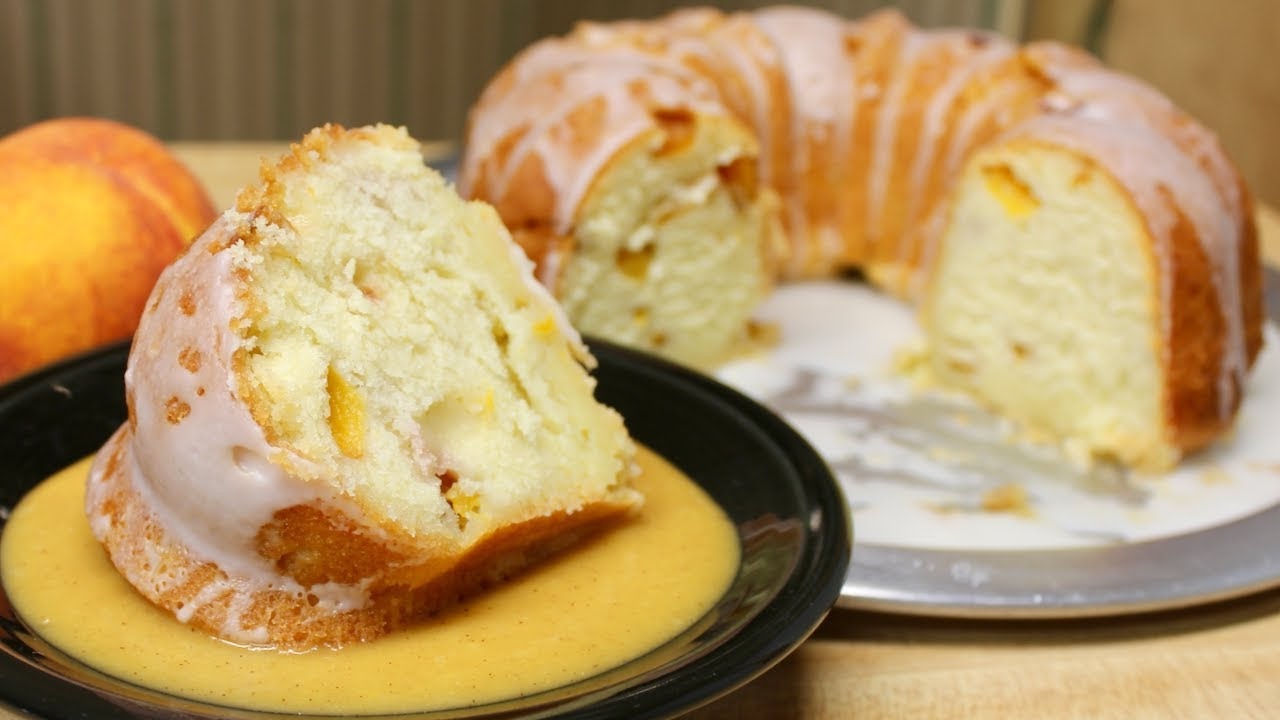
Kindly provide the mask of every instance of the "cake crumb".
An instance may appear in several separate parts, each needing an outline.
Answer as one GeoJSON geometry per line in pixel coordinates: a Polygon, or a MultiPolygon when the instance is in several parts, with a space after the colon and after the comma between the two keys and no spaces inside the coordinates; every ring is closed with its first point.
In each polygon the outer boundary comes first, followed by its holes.
{"type": "Polygon", "coordinates": [[[781,342],[781,331],[777,323],[763,321],[756,319],[749,319],[744,330],[739,339],[729,351],[727,356],[732,359],[759,356],[779,346],[781,342]]]}
{"type": "Polygon", "coordinates": [[[752,343],[763,348],[772,348],[777,346],[781,339],[780,329],[777,323],[750,319],[747,325],[747,335],[752,343]]]}
{"type": "Polygon", "coordinates": [[[1069,438],[1057,443],[1053,435],[1043,429],[1030,425],[1016,424],[1010,423],[1006,428],[1005,439],[1012,444],[1025,444],[1041,446],[1059,444],[1066,455],[1079,463],[1090,464],[1092,459],[1088,448],[1082,443],[1073,439],[1069,438]]]}
{"type": "Polygon", "coordinates": [[[927,359],[926,349],[923,343],[916,342],[896,348],[892,356],[892,367],[895,372],[910,374],[919,366],[925,364],[927,359]]]}
{"type": "Polygon", "coordinates": [[[953,464],[971,459],[971,453],[963,451],[952,446],[938,445],[931,445],[926,448],[926,455],[931,459],[944,464],[953,464]]]}
{"type": "Polygon", "coordinates": [[[985,511],[996,513],[1007,513],[1024,516],[1030,515],[1032,511],[1029,496],[1024,486],[1018,483],[1004,483],[993,488],[984,493],[980,501],[981,508],[985,511]]]}
{"type": "Polygon", "coordinates": [[[937,383],[928,360],[929,356],[927,347],[922,340],[917,340],[896,349],[892,356],[890,364],[890,373],[903,378],[910,382],[915,390],[923,390],[935,387],[937,383]]]}
{"type": "Polygon", "coordinates": [[[1198,478],[1203,485],[1218,485],[1231,483],[1232,477],[1224,469],[1219,466],[1214,465],[1204,469],[1199,473],[1198,478]]]}
{"type": "Polygon", "coordinates": [[[1014,481],[998,485],[985,491],[976,503],[966,502],[936,502],[928,501],[921,503],[921,507],[936,514],[945,516],[961,513],[967,514],[980,513],[1002,513],[1027,518],[1034,517],[1031,497],[1023,485],[1014,481]]]}

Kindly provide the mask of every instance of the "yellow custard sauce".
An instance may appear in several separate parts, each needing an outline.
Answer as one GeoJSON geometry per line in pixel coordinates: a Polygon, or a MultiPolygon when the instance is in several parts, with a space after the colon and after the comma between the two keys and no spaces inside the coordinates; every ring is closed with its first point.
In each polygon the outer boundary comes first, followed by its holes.
{"type": "Polygon", "coordinates": [[[91,534],[82,508],[88,459],[67,468],[31,491],[14,509],[0,543],[0,579],[16,612],[45,640],[71,656],[113,677],[177,696],[227,706],[268,711],[331,714],[401,713],[484,704],[556,688],[612,669],[662,644],[698,622],[723,594],[739,568],[739,543],[733,523],[703,490],[656,454],[641,448],[638,487],[647,497],[641,515],[436,617],[373,642],[296,654],[240,647],[217,640],[180,623],[144,600],[118,575],[91,534]]]}

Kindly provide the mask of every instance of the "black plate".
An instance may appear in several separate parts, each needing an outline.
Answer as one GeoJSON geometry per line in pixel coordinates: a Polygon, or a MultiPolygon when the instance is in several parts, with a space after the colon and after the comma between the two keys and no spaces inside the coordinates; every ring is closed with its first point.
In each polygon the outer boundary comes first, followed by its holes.
{"type": "MultiPolygon", "coordinates": [[[[738,526],[743,562],[728,592],[700,623],[659,648],[616,669],[560,689],[482,707],[417,715],[426,718],[496,717],[653,718],[675,716],[737,688],[775,664],[810,634],[839,596],[850,557],[850,525],[846,503],[824,462],[800,436],[768,410],[713,380],[641,354],[600,342],[590,343],[600,363],[598,397],[622,412],[633,435],[683,470],[709,492],[738,526]]],[[[121,344],[76,358],[0,386],[0,522],[25,492],[45,477],[96,450],[124,418],[122,377],[128,346],[121,344]]],[[[0,587],[0,703],[47,718],[198,717],[299,717],[245,711],[184,700],[118,681],[81,664],[45,643],[20,622],[0,587]]]]}

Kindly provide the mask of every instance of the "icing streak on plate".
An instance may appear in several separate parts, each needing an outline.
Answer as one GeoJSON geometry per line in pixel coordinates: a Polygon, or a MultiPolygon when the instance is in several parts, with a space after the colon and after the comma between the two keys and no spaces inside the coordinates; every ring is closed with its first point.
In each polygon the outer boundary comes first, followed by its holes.
{"type": "Polygon", "coordinates": [[[429,621],[370,643],[293,655],[267,650],[251,650],[220,642],[182,625],[144,601],[117,575],[90,534],[82,511],[86,461],[71,467],[35,489],[16,508],[8,524],[0,552],[4,586],[19,615],[49,643],[109,675],[170,694],[222,705],[279,712],[330,714],[391,714],[482,704],[551,689],[604,672],[642,654],[694,625],[719,600],[737,572],[739,547],[736,530],[717,505],[700,488],[654,454],[642,448],[639,487],[647,496],[641,516],[429,621]]]}
{"type": "Polygon", "coordinates": [[[913,313],[905,304],[851,282],[810,282],[782,286],[765,302],[760,318],[781,328],[781,344],[764,353],[728,365],[719,372],[720,378],[782,414],[814,445],[838,476],[850,501],[860,543],[941,550],[995,549],[1014,550],[1083,548],[1159,539],[1227,523],[1280,503],[1280,444],[1273,439],[1280,420],[1280,335],[1273,324],[1266,327],[1266,345],[1253,370],[1235,432],[1165,475],[1140,477],[1105,463],[1086,468],[1054,447],[1014,440],[1018,429],[984,411],[967,398],[917,390],[892,371],[897,353],[920,342],[913,313]]]}

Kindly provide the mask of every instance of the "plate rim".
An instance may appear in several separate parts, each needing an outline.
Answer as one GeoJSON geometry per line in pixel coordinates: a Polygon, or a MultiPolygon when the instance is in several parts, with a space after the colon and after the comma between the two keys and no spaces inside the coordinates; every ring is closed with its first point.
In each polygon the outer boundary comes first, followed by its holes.
{"type": "MultiPolygon", "coordinates": [[[[531,704],[519,698],[476,708],[492,710],[476,717],[513,717],[529,712],[579,718],[604,718],[623,709],[629,717],[671,717],[713,701],[763,674],[805,640],[838,601],[851,557],[851,514],[838,483],[818,454],[793,428],[769,409],[723,383],[670,362],[594,338],[587,338],[588,346],[603,367],[646,376],[646,382],[666,384],[668,392],[698,395],[702,401],[718,405],[717,411],[767,436],[785,460],[801,509],[821,511],[822,521],[797,523],[804,533],[800,547],[776,593],[734,630],[698,652],[666,662],[636,676],[559,699],[554,695],[579,683],[588,684],[597,676],[528,696],[531,701],[545,696],[549,702],[531,704]]],[[[4,423],[16,398],[44,384],[57,391],[59,380],[113,359],[122,365],[131,341],[124,340],[75,355],[0,385],[0,423],[4,423]]],[[[4,627],[8,621],[0,617],[0,667],[20,663],[58,686],[70,682],[80,694],[95,695],[101,691],[18,657],[10,646],[13,628],[4,627]]],[[[158,708],[159,712],[201,717],[284,717],[282,713],[242,710],[178,698],[173,707],[158,708]]],[[[48,699],[36,708],[13,703],[12,687],[0,681],[0,706],[55,715],[75,712],[76,699],[48,699]]],[[[168,698],[174,697],[117,680],[66,656],[90,672],[117,685],[168,698]]],[[[698,622],[661,646],[601,675],[626,667],[698,630],[698,622]]],[[[458,709],[395,716],[452,717],[458,709]]],[[[730,515],[742,543],[741,520],[730,515]]],[[[656,449],[657,444],[639,436],[636,440],[656,449]]],[[[78,458],[67,457],[58,459],[62,466],[78,458]]],[[[0,587],[0,605],[8,602],[0,587]]],[[[0,518],[1,532],[7,515],[0,518]]],[[[0,478],[0,487],[11,482],[0,478]]]]}

